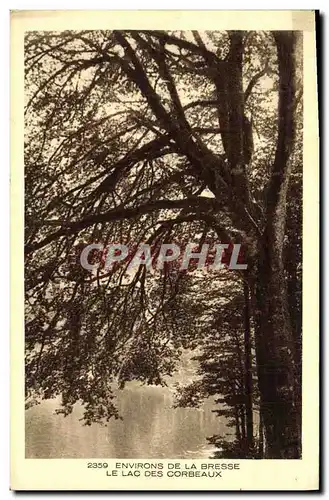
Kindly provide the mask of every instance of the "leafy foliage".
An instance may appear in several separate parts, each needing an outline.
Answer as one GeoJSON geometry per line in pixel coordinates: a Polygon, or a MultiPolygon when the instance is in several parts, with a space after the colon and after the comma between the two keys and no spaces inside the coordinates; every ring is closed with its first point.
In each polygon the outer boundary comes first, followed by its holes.
{"type": "MultiPolygon", "coordinates": [[[[26,126],[25,131],[26,377],[27,404],[62,395],[62,413],[68,414],[78,400],[85,406],[84,423],[119,418],[114,401],[115,389],[134,379],[149,384],[162,384],[176,371],[183,349],[197,349],[201,379],[180,390],[180,404],[195,406],[209,395],[216,395],[219,404],[226,404],[225,415],[237,427],[237,441],[242,440],[245,389],[241,361],[244,355],[241,291],[241,283],[247,280],[252,293],[256,286],[258,269],[263,260],[264,240],[274,213],[286,214],[277,210],[276,204],[293,168],[301,164],[301,122],[293,117],[301,110],[299,82],[298,93],[286,92],[287,80],[292,81],[291,58],[293,35],[265,32],[64,31],[60,32],[28,32],[25,39],[26,126]],[[156,249],[167,241],[176,241],[183,247],[190,241],[196,244],[241,243],[248,268],[246,275],[206,273],[196,270],[188,274],[174,265],[148,273],[143,265],[129,270],[127,262],[90,273],[81,267],[79,259],[82,250],[88,243],[121,243],[133,246],[146,242],[156,249]]],[[[285,279],[298,295],[297,303],[289,305],[293,318],[300,310],[300,265],[292,266],[289,251],[295,243],[300,226],[300,212],[292,202],[289,206],[289,227],[286,240],[285,279]]],[[[300,173],[290,187],[293,196],[300,196],[300,173]]],[[[299,238],[294,262],[301,261],[299,238]]],[[[105,256],[94,254],[91,260],[103,262],[105,256]]],[[[257,324],[257,307],[253,304],[254,319],[257,324]]],[[[255,402],[260,397],[254,388],[255,402]]]]}

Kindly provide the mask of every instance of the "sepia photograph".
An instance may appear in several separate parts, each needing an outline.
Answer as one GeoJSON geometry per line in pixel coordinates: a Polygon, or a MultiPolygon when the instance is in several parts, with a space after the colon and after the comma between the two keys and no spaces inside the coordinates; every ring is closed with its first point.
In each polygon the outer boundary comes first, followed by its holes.
{"type": "Polygon", "coordinates": [[[166,471],[167,478],[221,477],[220,469],[240,469],[248,461],[269,463],[273,459],[303,462],[305,436],[303,350],[304,217],[305,119],[305,42],[302,24],[279,30],[267,29],[175,29],[129,29],[80,29],[72,23],[70,29],[24,29],[24,234],[24,460],[40,464],[46,459],[86,459],[90,468],[105,468],[115,458],[115,473],[103,470],[106,475],[142,474],[163,477],[163,461],[185,460],[201,464],[199,469],[166,471]]]}
{"type": "Polygon", "coordinates": [[[26,397],[26,452],[28,457],[137,457],[301,458],[301,409],[302,169],[303,114],[302,101],[302,44],[299,32],[271,32],[66,31],[26,33],[25,41],[25,241],[26,263],[25,286],[26,397]],[[236,249],[236,267],[231,260],[236,249]],[[82,254],[89,266],[83,265],[82,254]]]}

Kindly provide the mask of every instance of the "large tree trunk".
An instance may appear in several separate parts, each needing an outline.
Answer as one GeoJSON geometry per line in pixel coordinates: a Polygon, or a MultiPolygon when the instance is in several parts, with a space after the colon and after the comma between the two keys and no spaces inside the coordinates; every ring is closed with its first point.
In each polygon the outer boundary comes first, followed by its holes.
{"type": "Polygon", "coordinates": [[[295,103],[295,51],[296,36],[294,32],[279,32],[274,34],[277,47],[279,76],[278,138],[275,158],[267,191],[266,222],[264,231],[258,242],[258,262],[255,280],[256,295],[255,312],[255,335],[259,385],[261,400],[261,413],[263,417],[266,441],[266,457],[271,458],[299,458],[301,451],[300,406],[296,397],[298,393],[298,378],[296,370],[296,345],[289,313],[287,287],[285,275],[283,252],[286,227],[286,208],[287,194],[291,165],[289,159],[294,144],[295,130],[295,119],[294,115],[295,103]]]}
{"type": "Polygon", "coordinates": [[[246,420],[247,442],[248,451],[252,450],[254,445],[253,426],[253,405],[252,401],[253,395],[252,366],[251,339],[250,314],[250,309],[249,288],[248,283],[244,281],[243,285],[244,295],[244,370],[245,382],[244,380],[246,403],[246,420]]]}
{"type": "Polygon", "coordinates": [[[259,387],[261,398],[261,409],[265,430],[267,458],[298,458],[301,452],[300,437],[300,423],[299,406],[296,400],[295,348],[293,340],[293,336],[288,309],[287,292],[281,255],[276,247],[273,235],[268,234],[269,240],[263,246],[256,287],[256,323],[255,334],[259,387]]]}
{"type": "MultiPolygon", "coordinates": [[[[302,402],[302,282],[300,266],[302,262],[302,243],[301,239],[302,219],[302,180],[297,178],[290,182],[288,196],[296,200],[296,205],[288,205],[287,222],[287,233],[288,239],[285,250],[285,264],[287,280],[288,301],[288,305],[295,347],[296,385],[296,402],[301,408],[302,402]]],[[[297,168],[300,169],[300,164],[297,168]]]]}

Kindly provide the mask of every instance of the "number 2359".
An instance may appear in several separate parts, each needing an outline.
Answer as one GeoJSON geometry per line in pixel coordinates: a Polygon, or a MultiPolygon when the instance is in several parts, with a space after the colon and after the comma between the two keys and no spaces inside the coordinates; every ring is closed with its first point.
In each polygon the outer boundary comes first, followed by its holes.
{"type": "Polygon", "coordinates": [[[87,468],[94,468],[92,469],[99,468],[108,468],[108,464],[107,463],[97,462],[88,462],[87,464],[87,468]]]}

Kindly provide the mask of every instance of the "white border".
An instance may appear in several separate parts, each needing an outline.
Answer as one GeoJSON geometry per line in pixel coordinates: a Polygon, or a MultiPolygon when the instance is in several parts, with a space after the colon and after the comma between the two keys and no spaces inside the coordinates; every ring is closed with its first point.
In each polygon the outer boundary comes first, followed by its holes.
{"type": "MultiPolygon", "coordinates": [[[[0,9],[0,35],[2,39],[0,44],[2,73],[0,80],[1,90],[0,95],[2,100],[1,107],[2,129],[1,133],[2,147],[2,165],[0,171],[0,185],[1,193],[0,197],[2,220],[2,244],[0,248],[1,261],[3,264],[1,284],[2,288],[2,324],[3,338],[0,351],[2,357],[0,367],[1,391],[3,406],[0,416],[0,427],[2,434],[0,438],[2,455],[1,459],[0,488],[1,498],[9,498],[10,493],[8,489],[9,481],[9,437],[8,427],[9,423],[8,413],[9,389],[8,381],[9,367],[8,359],[9,341],[9,306],[8,293],[9,275],[9,254],[8,250],[9,230],[9,191],[8,187],[9,173],[9,78],[9,10],[22,9],[26,10],[35,9],[60,9],[64,8],[77,9],[87,9],[91,6],[90,2],[79,1],[79,3],[68,0],[57,2],[48,2],[46,6],[41,0],[29,2],[22,1],[10,2],[2,2],[0,9]]],[[[190,1],[169,0],[163,5],[144,0],[137,5],[134,1],[126,1],[120,2],[120,9],[171,9],[182,9],[198,7],[190,1]]],[[[285,2],[281,0],[265,4],[268,9],[274,8],[279,9],[287,8],[291,9],[318,8],[325,13],[327,3],[322,0],[315,7],[304,1],[285,2]]],[[[328,353],[328,342],[325,342],[325,335],[329,328],[328,316],[326,316],[323,331],[322,340],[326,347],[323,368],[326,373],[325,396],[327,401],[329,397],[326,362],[329,358],[328,353]]],[[[325,202],[324,242],[328,249],[328,236],[329,205],[325,202]]],[[[109,3],[105,1],[93,0],[92,9],[108,9],[109,3]]],[[[233,0],[229,3],[231,9],[245,9],[247,6],[245,2],[233,0]]],[[[207,1],[202,2],[202,9],[218,9],[218,1],[207,1]]],[[[252,9],[262,9],[265,3],[257,1],[248,2],[248,7],[252,9]]],[[[329,175],[324,175],[325,187],[322,193],[329,193],[329,175]]],[[[328,128],[324,128],[326,134],[322,139],[324,150],[328,139],[328,128]]],[[[324,49],[328,55],[328,36],[325,36],[324,49]]],[[[328,117],[328,101],[326,103],[323,121],[328,117]]],[[[324,81],[328,82],[328,64],[325,69],[324,81]]],[[[328,265],[325,269],[325,282],[328,283],[328,265]]],[[[328,434],[325,434],[326,440],[325,449],[328,450],[328,434]]],[[[327,300],[324,304],[324,312],[327,308],[327,300]]],[[[324,484],[326,487],[326,474],[324,474],[324,484]]],[[[323,170],[326,165],[323,157],[323,170]]],[[[327,86],[323,84],[324,94],[327,86]]],[[[62,496],[69,498],[69,493],[62,496]]],[[[320,106],[324,106],[326,102],[322,102],[320,106]]],[[[87,496],[94,497],[94,493],[87,496]]],[[[322,419],[325,423],[325,415],[322,419]]]]}

